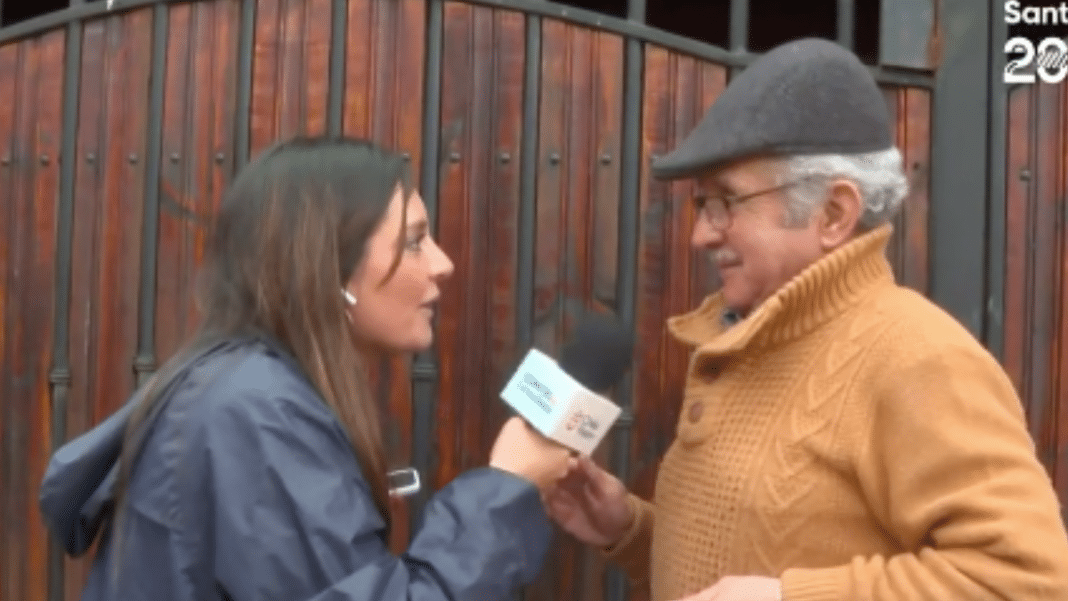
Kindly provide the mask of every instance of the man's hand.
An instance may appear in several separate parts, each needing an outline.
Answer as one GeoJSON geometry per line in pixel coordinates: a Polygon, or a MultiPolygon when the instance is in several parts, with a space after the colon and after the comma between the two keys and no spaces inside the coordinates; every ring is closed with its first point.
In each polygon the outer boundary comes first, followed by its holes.
{"type": "Polygon", "coordinates": [[[782,601],[782,588],[780,579],[757,576],[729,576],[721,579],[714,585],[695,594],[685,597],[678,601],[782,601]]]}
{"type": "Polygon", "coordinates": [[[549,515],[565,530],[583,542],[600,547],[606,547],[614,544],[624,535],[634,519],[633,511],[626,500],[627,490],[620,480],[599,467],[588,457],[571,458],[568,474],[546,493],[545,498],[549,515]]]}

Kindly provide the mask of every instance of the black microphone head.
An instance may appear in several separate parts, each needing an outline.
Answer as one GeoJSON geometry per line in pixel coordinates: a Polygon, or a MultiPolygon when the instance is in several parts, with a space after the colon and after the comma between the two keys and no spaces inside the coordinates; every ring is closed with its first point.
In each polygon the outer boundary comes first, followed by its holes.
{"type": "Polygon", "coordinates": [[[635,343],[635,334],[610,316],[602,314],[592,314],[579,321],[569,341],[563,345],[558,364],[563,370],[589,389],[596,392],[605,391],[620,381],[632,363],[635,343]]]}

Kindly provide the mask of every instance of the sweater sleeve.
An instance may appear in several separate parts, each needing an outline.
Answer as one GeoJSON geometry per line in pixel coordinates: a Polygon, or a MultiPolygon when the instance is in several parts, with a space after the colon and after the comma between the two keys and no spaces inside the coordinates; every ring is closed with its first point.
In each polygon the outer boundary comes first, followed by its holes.
{"type": "Polygon", "coordinates": [[[977,344],[960,343],[919,350],[905,366],[887,370],[879,386],[867,445],[858,456],[857,475],[862,492],[883,528],[906,552],[888,556],[856,557],[846,565],[814,569],[790,569],[783,573],[784,601],[1031,601],[1068,599],[1068,540],[1048,474],[1037,459],[1015,389],[997,362],[977,344]]]}
{"type": "Polygon", "coordinates": [[[635,517],[629,529],[615,545],[605,550],[607,558],[621,567],[633,583],[648,583],[650,568],[650,548],[655,516],[655,512],[653,504],[638,497],[633,494],[627,496],[627,501],[631,506],[635,517]]]}

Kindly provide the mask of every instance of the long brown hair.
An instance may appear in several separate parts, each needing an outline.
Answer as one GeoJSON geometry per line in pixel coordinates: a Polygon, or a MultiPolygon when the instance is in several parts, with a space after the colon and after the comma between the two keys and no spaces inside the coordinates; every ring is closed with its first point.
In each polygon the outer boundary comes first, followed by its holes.
{"type": "MultiPolygon", "coordinates": [[[[225,195],[218,212],[200,280],[197,302],[202,318],[196,334],[145,384],[144,394],[127,427],[120,463],[117,508],[121,515],[134,463],[147,435],[145,425],[158,411],[161,394],[186,360],[221,340],[244,335],[267,334],[287,348],[348,433],[357,459],[388,529],[390,524],[387,470],[378,406],[371,394],[359,353],[349,331],[341,290],[364,257],[367,240],[380,224],[398,187],[403,191],[405,214],[411,191],[406,160],[366,141],[347,138],[297,138],[273,146],[240,172],[225,195]]],[[[403,220],[389,280],[400,261],[404,234],[403,220]]]]}

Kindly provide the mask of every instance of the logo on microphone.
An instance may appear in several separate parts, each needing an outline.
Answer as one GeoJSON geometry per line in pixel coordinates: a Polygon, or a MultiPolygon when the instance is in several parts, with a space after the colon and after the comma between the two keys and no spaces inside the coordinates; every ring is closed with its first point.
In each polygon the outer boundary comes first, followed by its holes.
{"type": "Polygon", "coordinates": [[[519,383],[518,388],[524,392],[532,401],[547,413],[551,413],[557,401],[551,390],[541,382],[530,372],[525,372],[523,376],[523,381],[519,383]]]}
{"type": "Polygon", "coordinates": [[[571,431],[577,430],[577,434],[582,437],[588,439],[592,439],[600,428],[600,423],[589,414],[580,409],[578,409],[573,412],[565,425],[566,430],[571,431]]]}

